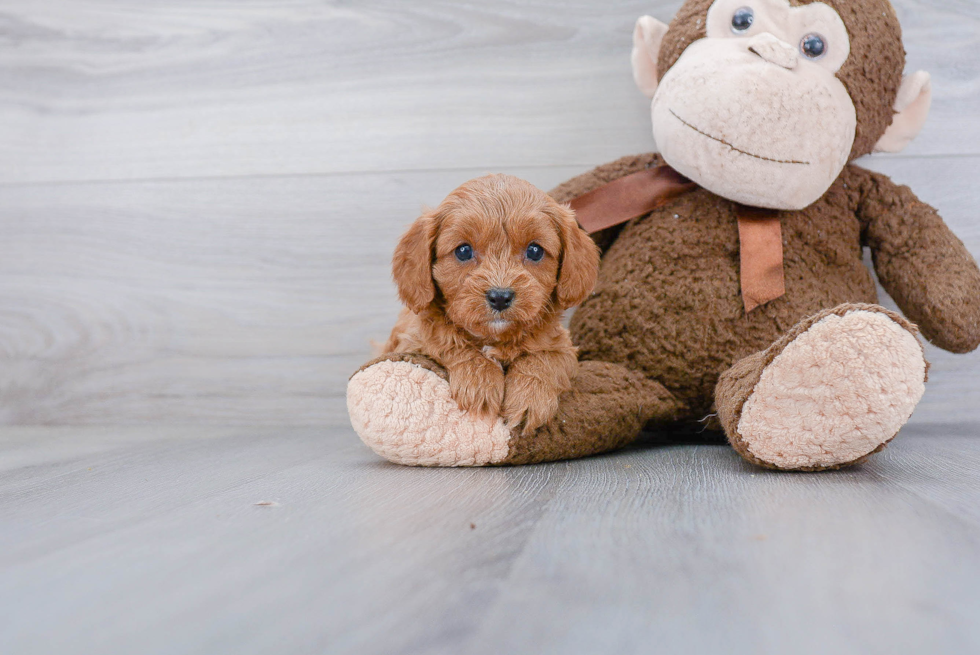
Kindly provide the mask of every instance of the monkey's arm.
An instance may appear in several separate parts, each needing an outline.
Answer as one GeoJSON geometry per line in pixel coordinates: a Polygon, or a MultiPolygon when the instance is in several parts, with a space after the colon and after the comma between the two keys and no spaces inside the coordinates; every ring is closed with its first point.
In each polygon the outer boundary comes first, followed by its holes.
{"type": "Polygon", "coordinates": [[[885,176],[870,172],[859,209],[864,231],[864,244],[870,247],[876,271],[881,283],[908,318],[915,322],[929,341],[946,350],[958,353],[970,352],[980,346],[980,271],[976,262],[964,245],[949,229],[934,208],[920,201],[908,187],[897,185],[885,176]]]}
{"type": "MultiPolygon", "coordinates": [[[[662,157],[655,153],[627,156],[601,166],[591,171],[568,180],[550,191],[549,195],[561,203],[568,203],[572,200],[603,185],[647,168],[652,168],[664,163],[662,157]]],[[[604,254],[616,239],[621,231],[625,224],[621,224],[590,234],[592,238],[604,254]]]]}

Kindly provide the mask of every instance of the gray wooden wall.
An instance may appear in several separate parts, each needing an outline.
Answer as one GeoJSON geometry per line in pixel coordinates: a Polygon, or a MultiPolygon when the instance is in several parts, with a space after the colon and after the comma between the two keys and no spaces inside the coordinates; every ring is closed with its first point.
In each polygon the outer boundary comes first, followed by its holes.
{"type": "MultiPolygon", "coordinates": [[[[490,171],[513,172],[544,188],[617,156],[654,149],[646,101],[633,87],[629,65],[632,22],[644,12],[668,21],[680,2],[574,0],[361,2],[174,0],[166,3],[99,0],[24,0],[0,3],[0,424],[208,423],[213,424],[333,424],[346,422],[343,397],[347,376],[369,355],[369,338],[384,339],[398,307],[388,273],[394,240],[424,203],[434,204],[461,181],[490,171]]],[[[905,153],[864,162],[913,187],[924,200],[936,206],[976,255],[980,253],[980,4],[971,0],[897,0],[911,68],[932,72],[936,104],[924,135],[905,153]]],[[[916,422],[968,421],[980,418],[980,355],[954,357],[929,349],[934,373],[916,422]]]]}

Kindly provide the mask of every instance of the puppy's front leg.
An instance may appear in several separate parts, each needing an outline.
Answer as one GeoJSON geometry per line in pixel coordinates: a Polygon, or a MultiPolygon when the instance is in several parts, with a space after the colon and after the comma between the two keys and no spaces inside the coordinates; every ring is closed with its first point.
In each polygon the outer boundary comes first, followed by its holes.
{"type": "Polygon", "coordinates": [[[529,353],[515,360],[511,365],[506,376],[502,415],[507,425],[513,428],[524,420],[523,434],[529,434],[550,421],[558,411],[560,395],[571,388],[571,381],[577,369],[577,358],[573,348],[561,351],[545,351],[529,353]]]}
{"type": "Polygon", "coordinates": [[[499,364],[479,354],[460,357],[445,364],[449,376],[450,394],[462,410],[475,413],[482,416],[495,416],[499,414],[504,395],[505,382],[503,370],[499,364]]]}

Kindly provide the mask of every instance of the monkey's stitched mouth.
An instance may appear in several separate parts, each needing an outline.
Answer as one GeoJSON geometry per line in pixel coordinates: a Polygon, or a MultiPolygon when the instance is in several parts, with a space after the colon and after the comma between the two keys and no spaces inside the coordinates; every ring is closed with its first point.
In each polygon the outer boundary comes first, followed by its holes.
{"type": "Polygon", "coordinates": [[[670,113],[683,124],[698,133],[706,137],[722,144],[739,153],[761,160],[775,163],[801,165],[810,165],[811,162],[790,160],[780,160],[759,155],[742,150],[727,142],[719,138],[707,133],[684,120],[671,109],[669,109],[670,113]]]}

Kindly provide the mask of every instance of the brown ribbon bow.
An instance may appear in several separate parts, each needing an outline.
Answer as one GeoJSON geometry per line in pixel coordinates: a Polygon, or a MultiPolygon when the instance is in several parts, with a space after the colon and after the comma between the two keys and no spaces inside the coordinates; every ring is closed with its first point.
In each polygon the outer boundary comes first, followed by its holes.
{"type": "MultiPolygon", "coordinates": [[[[594,233],[644,215],[664,205],[673,198],[696,189],[698,186],[665,164],[634,173],[608,183],[572,200],[570,204],[577,216],[580,225],[589,233],[594,233]]],[[[785,294],[781,229],[777,211],[736,205],[740,245],[740,284],[746,313],[785,294]]]]}

